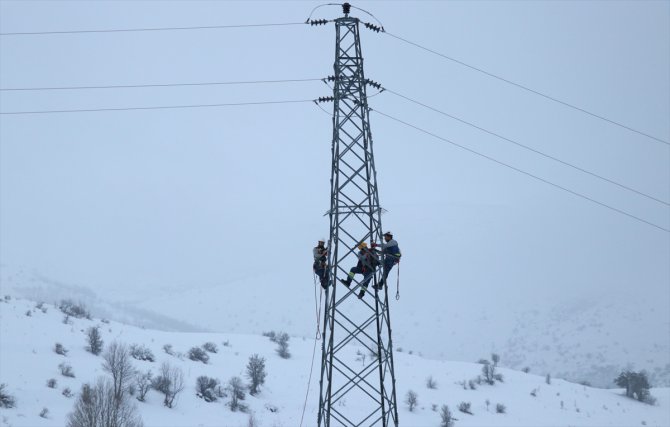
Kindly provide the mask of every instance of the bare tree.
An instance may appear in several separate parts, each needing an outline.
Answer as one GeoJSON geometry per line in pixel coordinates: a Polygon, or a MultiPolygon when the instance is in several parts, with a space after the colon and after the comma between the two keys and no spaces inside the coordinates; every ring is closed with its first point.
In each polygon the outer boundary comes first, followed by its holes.
{"type": "Polygon", "coordinates": [[[500,357],[498,354],[494,353],[492,353],[491,358],[493,365],[497,367],[499,363],[500,359],[500,357]]]}
{"type": "Polygon", "coordinates": [[[67,416],[67,427],[142,427],[143,423],[137,412],[136,408],[128,399],[124,397],[120,400],[116,399],[112,382],[105,378],[100,377],[93,386],[85,383],[75,404],[74,411],[67,416]]]}
{"type": "Polygon", "coordinates": [[[432,376],[429,376],[426,381],[426,387],[429,389],[437,389],[437,383],[432,376]]]}
{"type": "Polygon", "coordinates": [[[264,384],[266,375],[265,368],[265,359],[257,354],[255,354],[250,357],[247,367],[247,376],[251,382],[250,387],[250,394],[253,395],[257,394],[261,385],[264,384]]]}
{"type": "Polygon", "coordinates": [[[244,386],[241,379],[235,376],[229,380],[228,388],[231,394],[231,401],[229,402],[229,406],[232,411],[240,410],[241,412],[245,412],[248,407],[239,401],[246,399],[245,398],[244,386]]]}
{"type": "Polygon", "coordinates": [[[138,372],[135,373],[135,385],[137,389],[138,394],[137,399],[142,402],[145,401],[145,397],[151,387],[152,383],[152,375],[151,370],[144,373],[138,372]]]}
{"type": "Polygon", "coordinates": [[[418,403],[418,397],[417,393],[411,390],[409,390],[406,395],[405,399],[405,403],[407,404],[410,411],[411,413],[417,405],[418,403]]]}
{"type": "Polygon", "coordinates": [[[122,399],[124,393],[129,385],[134,374],[134,369],[130,361],[130,355],[128,349],[125,344],[114,341],[108,346],[107,350],[103,356],[103,370],[111,374],[114,393],[114,397],[118,400],[122,399]]]}
{"type": "Polygon", "coordinates": [[[89,327],[86,333],[87,337],[88,345],[87,349],[94,355],[98,355],[101,353],[103,346],[103,341],[100,334],[99,327],[89,327]]]}
{"type": "Polygon", "coordinates": [[[447,405],[442,405],[440,413],[441,421],[440,426],[443,427],[453,427],[454,425],[454,419],[447,405]]]}
{"type": "Polygon", "coordinates": [[[183,372],[180,368],[171,366],[168,362],[163,362],[160,371],[160,377],[163,384],[162,390],[165,396],[164,399],[164,405],[169,408],[173,407],[176,396],[184,389],[184,379],[183,372]]]}

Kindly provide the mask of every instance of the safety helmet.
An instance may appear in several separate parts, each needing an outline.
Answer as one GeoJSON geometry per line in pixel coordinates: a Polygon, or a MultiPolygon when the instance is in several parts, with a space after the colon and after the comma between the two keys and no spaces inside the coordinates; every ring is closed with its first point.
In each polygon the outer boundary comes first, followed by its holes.
{"type": "Polygon", "coordinates": [[[385,237],[387,235],[393,237],[393,233],[391,231],[387,230],[384,234],[385,237]]]}
{"type": "Polygon", "coordinates": [[[319,238],[317,242],[320,242],[325,243],[326,239],[325,241],[325,238],[319,238]]]}
{"type": "Polygon", "coordinates": [[[365,249],[367,249],[368,246],[366,242],[361,242],[358,246],[359,251],[360,250],[365,249]]]}

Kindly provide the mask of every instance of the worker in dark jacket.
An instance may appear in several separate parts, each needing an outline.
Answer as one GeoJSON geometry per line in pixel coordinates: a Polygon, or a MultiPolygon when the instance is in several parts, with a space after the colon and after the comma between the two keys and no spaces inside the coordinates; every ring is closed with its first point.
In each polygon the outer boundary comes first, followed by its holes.
{"type": "Polygon", "coordinates": [[[397,241],[393,239],[393,235],[391,231],[388,231],[383,234],[384,242],[379,245],[376,243],[372,243],[372,248],[380,247],[383,260],[383,271],[382,278],[377,289],[381,289],[385,283],[391,270],[395,264],[398,264],[402,255],[398,245],[397,241]]]}
{"type": "Polygon", "coordinates": [[[314,259],[313,268],[314,273],[318,276],[321,285],[324,290],[328,287],[327,262],[327,258],[328,250],[325,246],[325,239],[319,239],[315,248],[313,248],[313,255],[314,259]]]}
{"type": "Polygon", "coordinates": [[[368,248],[367,243],[363,242],[358,245],[359,251],[357,255],[358,261],[356,266],[351,269],[346,280],[339,279],[345,286],[350,287],[350,286],[355,274],[361,274],[364,276],[362,281],[360,283],[361,288],[357,298],[361,299],[364,296],[370,281],[373,277],[377,267],[380,263],[379,259],[376,253],[368,248]]]}

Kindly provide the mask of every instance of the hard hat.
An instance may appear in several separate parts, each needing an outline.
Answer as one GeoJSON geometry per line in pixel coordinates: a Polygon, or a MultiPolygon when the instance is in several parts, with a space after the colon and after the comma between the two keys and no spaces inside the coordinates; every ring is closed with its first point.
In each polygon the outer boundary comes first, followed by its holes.
{"type": "Polygon", "coordinates": [[[363,249],[367,249],[367,244],[366,242],[362,242],[358,245],[358,249],[361,250],[363,249]]]}
{"type": "Polygon", "coordinates": [[[393,233],[391,231],[387,230],[384,234],[385,235],[393,236],[393,233]]]}
{"type": "Polygon", "coordinates": [[[318,242],[323,242],[324,244],[326,240],[324,239],[326,238],[320,238],[319,237],[318,242]]]}

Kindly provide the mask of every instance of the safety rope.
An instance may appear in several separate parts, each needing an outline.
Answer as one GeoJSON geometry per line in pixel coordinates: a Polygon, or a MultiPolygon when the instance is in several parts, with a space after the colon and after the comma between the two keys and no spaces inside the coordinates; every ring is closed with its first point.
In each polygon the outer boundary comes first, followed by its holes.
{"type": "Polygon", "coordinates": [[[398,262],[397,269],[397,285],[396,300],[400,300],[399,284],[400,266],[400,262],[398,262]]]}
{"type": "Polygon", "coordinates": [[[317,341],[321,339],[320,324],[320,302],[321,296],[319,296],[319,300],[317,300],[317,283],[316,278],[317,276],[315,272],[313,275],[314,286],[315,308],[316,318],[317,324],[316,335],[316,339],[317,341]]]}
{"type": "Polygon", "coordinates": [[[323,292],[319,292],[319,298],[318,303],[316,297],[316,274],[314,274],[315,294],[315,303],[317,303],[317,312],[316,310],[317,322],[317,331],[316,338],[314,341],[314,343],[311,364],[310,365],[310,371],[308,379],[307,388],[300,421],[300,427],[302,427],[307,404],[313,371],[315,356],[316,352],[317,342],[321,339],[320,324],[319,318],[320,316],[320,311],[323,294],[323,292]]]}

